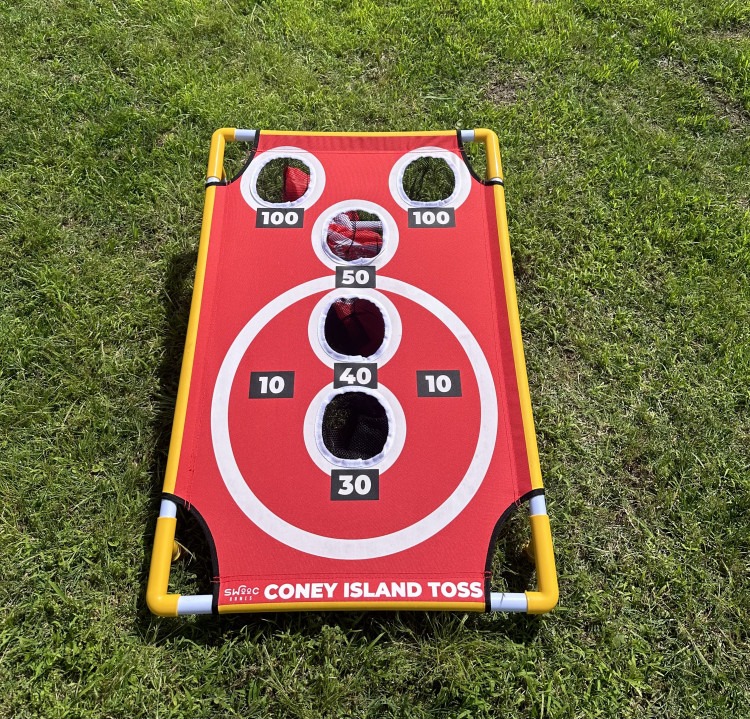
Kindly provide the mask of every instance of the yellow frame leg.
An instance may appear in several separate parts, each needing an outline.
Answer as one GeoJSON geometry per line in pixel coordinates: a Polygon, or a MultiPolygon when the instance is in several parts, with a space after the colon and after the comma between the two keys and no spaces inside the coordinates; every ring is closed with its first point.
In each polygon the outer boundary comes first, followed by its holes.
{"type": "MultiPolygon", "coordinates": [[[[507,221],[505,197],[499,142],[496,134],[488,129],[474,129],[474,141],[484,142],[486,151],[486,167],[487,181],[494,182],[493,188],[503,277],[517,381],[532,489],[539,490],[543,488],[536,436],[524,354],[507,221]]],[[[533,555],[536,567],[538,590],[525,592],[526,610],[530,613],[543,613],[551,610],[558,603],[559,593],[550,525],[543,496],[532,497],[530,504],[530,515],[533,555]]]]}

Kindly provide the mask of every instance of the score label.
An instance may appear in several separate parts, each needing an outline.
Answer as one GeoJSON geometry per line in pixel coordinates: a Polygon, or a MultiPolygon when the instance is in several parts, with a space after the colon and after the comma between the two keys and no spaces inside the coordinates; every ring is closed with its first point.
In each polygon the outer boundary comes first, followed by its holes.
{"type": "Polygon", "coordinates": [[[331,473],[331,501],[379,500],[379,469],[333,469],[331,473]]]}
{"type": "Polygon", "coordinates": [[[417,371],[417,396],[422,397],[462,397],[460,375],[460,370],[430,370],[428,371],[417,371]]]}
{"type": "Polygon", "coordinates": [[[408,228],[450,228],[455,227],[455,208],[446,207],[444,208],[410,208],[408,211],[408,228]]]}
{"type": "Polygon", "coordinates": [[[292,398],[294,391],[294,371],[277,371],[273,372],[251,372],[249,395],[249,399],[263,399],[292,398]]]}
{"type": "Polygon", "coordinates": [[[276,210],[268,209],[258,209],[256,216],[256,228],[303,228],[303,223],[304,209],[291,209],[276,210]]]}
{"type": "Polygon", "coordinates": [[[376,284],[376,271],[374,267],[364,266],[357,266],[353,267],[343,266],[336,266],[336,288],[375,288],[376,284]]]}
{"type": "Polygon", "coordinates": [[[334,363],[334,364],[334,388],[337,389],[341,387],[352,386],[359,386],[373,388],[377,388],[377,363],[334,363]]]}

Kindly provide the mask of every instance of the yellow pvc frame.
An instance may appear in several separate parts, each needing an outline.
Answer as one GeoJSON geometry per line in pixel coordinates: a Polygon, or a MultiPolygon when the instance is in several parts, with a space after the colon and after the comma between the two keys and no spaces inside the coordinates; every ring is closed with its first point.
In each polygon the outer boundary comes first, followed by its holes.
{"type": "MultiPolygon", "coordinates": [[[[532,488],[543,488],[522,340],[507,222],[504,186],[496,183],[493,187],[497,220],[501,261],[516,373],[532,488]]],[[[163,491],[170,494],[174,492],[181,449],[194,359],[216,188],[208,185],[206,192],[195,279],[163,491]]],[[[157,521],[146,596],[148,606],[153,613],[160,616],[177,616],[179,595],[169,593],[168,585],[175,544],[176,518],[160,516],[157,521]]],[[[525,592],[529,613],[543,613],[551,610],[558,602],[558,586],[549,518],[546,514],[530,515],[533,553],[537,572],[538,590],[525,592]]],[[[219,606],[219,613],[253,611],[406,610],[437,610],[484,611],[485,602],[364,602],[360,603],[332,602],[325,603],[298,602],[283,604],[263,603],[229,607],[219,606]]],[[[235,128],[222,128],[213,133],[207,172],[208,177],[224,178],[223,159],[226,142],[235,140],[235,128]]],[[[486,151],[487,178],[503,178],[498,136],[489,129],[475,129],[474,140],[484,142],[486,151]]],[[[346,132],[301,132],[293,134],[305,136],[327,135],[332,136],[454,136],[455,130],[431,132],[386,132],[368,133],[346,132]]],[[[287,132],[263,130],[264,134],[279,135],[287,132]]]]}

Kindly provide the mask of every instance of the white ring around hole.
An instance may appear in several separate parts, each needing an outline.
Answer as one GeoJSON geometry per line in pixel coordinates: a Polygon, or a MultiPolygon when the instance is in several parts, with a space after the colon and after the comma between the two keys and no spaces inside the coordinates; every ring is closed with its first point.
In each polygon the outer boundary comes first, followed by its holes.
{"type": "Polygon", "coordinates": [[[402,326],[399,313],[392,301],[382,293],[372,288],[348,289],[339,288],[325,295],[316,305],[312,311],[308,325],[308,337],[312,348],[316,355],[323,363],[332,368],[335,362],[377,362],[379,367],[385,365],[394,355],[401,341],[402,335],[402,326]],[[371,302],[381,311],[385,326],[384,338],[380,348],[370,357],[343,355],[333,350],[325,339],[325,320],[329,309],[335,301],[335,299],[362,298],[371,302]]]}
{"type": "Polygon", "coordinates": [[[396,203],[405,210],[421,207],[449,207],[458,208],[467,198],[471,189],[472,177],[464,161],[455,153],[449,150],[433,146],[424,146],[410,151],[405,154],[394,164],[389,176],[389,188],[396,203]],[[403,176],[408,165],[423,157],[430,157],[445,160],[454,174],[455,184],[453,192],[449,197],[439,201],[429,202],[413,201],[406,194],[403,187],[403,176]]]}
{"type": "Polygon", "coordinates": [[[242,196],[249,206],[256,210],[260,208],[309,208],[321,197],[325,184],[326,178],[324,169],[320,161],[308,151],[292,146],[280,146],[262,152],[254,157],[240,179],[240,188],[242,196]],[[298,199],[290,202],[272,203],[262,199],[257,192],[257,180],[262,169],[273,159],[288,158],[297,160],[305,164],[310,170],[310,180],[306,192],[298,199]]]}
{"type": "Polygon", "coordinates": [[[351,199],[336,203],[325,210],[319,215],[313,226],[311,237],[314,252],[320,261],[334,271],[337,266],[346,265],[368,265],[381,268],[390,261],[394,255],[398,246],[399,234],[396,222],[391,214],[381,206],[371,201],[358,199],[351,199]],[[377,215],[383,223],[383,242],[380,253],[372,258],[364,258],[348,262],[334,255],[328,247],[326,240],[328,225],[335,216],[341,213],[354,210],[363,210],[369,213],[377,215]]]}
{"type": "Polygon", "coordinates": [[[406,418],[402,407],[395,395],[379,382],[377,390],[364,387],[357,387],[334,389],[332,384],[325,387],[312,399],[305,416],[303,430],[305,446],[312,460],[325,474],[330,475],[331,470],[343,468],[378,468],[381,475],[395,462],[404,447],[406,434],[406,418]],[[388,438],[382,452],[370,459],[347,460],[336,457],[325,447],[321,431],[323,414],[328,403],[337,395],[352,391],[361,392],[376,397],[385,409],[388,422],[388,438]]]}
{"type": "Polygon", "coordinates": [[[227,489],[241,511],[260,529],[278,541],[301,552],[330,559],[361,560],[387,556],[413,547],[429,539],[453,521],[470,502],[482,484],[492,459],[497,436],[498,418],[497,396],[491,371],[481,347],[466,326],[455,313],[436,298],[416,287],[395,279],[384,277],[378,278],[381,289],[409,299],[419,304],[443,321],[459,342],[466,353],[476,377],[479,390],[480,418],[478,441],[467,471],[451,495],[438,507],[422,519],[407,527],[385,535],[358,539],[345,539],[315,534],[301,529],[279,517],[261,502],[244,479],[234,456],[229,429],[229,398],[236,373],[248,348],[262,328],[293,303],[331,287],[335,278],[328,276],[304,283],[278,296],[263,308],[244,326],[230,346],[217,375],[211,405],[211,434],[217,466],[227,489]]]}

